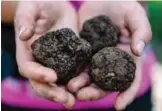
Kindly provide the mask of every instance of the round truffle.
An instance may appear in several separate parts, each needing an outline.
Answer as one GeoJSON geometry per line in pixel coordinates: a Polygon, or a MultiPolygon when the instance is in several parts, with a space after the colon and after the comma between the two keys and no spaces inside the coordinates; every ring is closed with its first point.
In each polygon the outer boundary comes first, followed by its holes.
{"type": "Polygon", "coordinates": [[[84,22],[83,27],[80,33],[80,37],[85,39],[91,44],[92,48],[92,52],[93,54],[97,52],[103,48],[106,47],[113,47],[117,45],[119,38],[118,39],[119,34],[119,30],[110,20],[107,16],[99,15],[101,16],[97,16],[90,19],[84,22]]]}
{"type": "Polygon", "coordinates": [[[42,36],[34,42],[31,46],[33,51],[33,55],[36,60],[45,66],[54,69],[56,72],[58,77],[58,81],[57,82],[61,84],[66,84],[71,78],[75,77],[77,73],[77,69],[81,63],[90,60],[91,54],[91,46],[87,41],[76,36],[76,35],[71,29],[67,28],[63,28],[63,29],[58,30],[46,33],[46,34],[42,36]]]}
{"type": "Polygon", "coordinates": [[[133,81],[135,77],[136,64],[135,64],[133,59],[129,54],[122,50],[118,48],[112,47],[105,47],[94,55],[92,58],[91,65],[91,76],[93,81],[102,89],[108,91],[123,91],[127,89],[131,84],[133,81]]]}

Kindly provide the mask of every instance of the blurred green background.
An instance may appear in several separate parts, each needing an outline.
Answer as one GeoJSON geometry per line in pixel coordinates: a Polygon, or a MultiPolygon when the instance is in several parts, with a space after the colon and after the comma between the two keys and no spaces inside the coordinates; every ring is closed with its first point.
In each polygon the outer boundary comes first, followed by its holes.
{"type": "Polygon", "coordinates": [[[154,50],[157,58],[160,63],[162,63],[162,1],[149,1],[148,5],[149,17],[152,29],[153,34],[152,38],[153,36],[151,43],[154,50]]]}

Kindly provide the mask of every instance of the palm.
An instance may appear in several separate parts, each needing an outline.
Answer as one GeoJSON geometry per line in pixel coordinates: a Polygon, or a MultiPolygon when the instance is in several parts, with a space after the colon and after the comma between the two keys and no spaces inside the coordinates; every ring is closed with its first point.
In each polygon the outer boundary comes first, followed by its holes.
{"type": "MultiPolygon", "coordinates": [[[[136,48],[136,46],[139,40],[144,40],[145,44],[146,43],[150,40],[151,32],[148,20],[147,19],[143,9],[137,2],[99,2],[101,3],[95,2],[85,2],[80,9],[79,13],[80,21],[80,30],[85,20],[89,19],[95,16],[101,15],[105,15],[109,17],[112,22],[119,28],[121,33],[120,36],[120,42],[118,45],[119,48],[124,50],[134,57],[137,67],[135,80],[134,81],[130,88],[123,92],[119,93],[116,100],[115,107],[120,110],[121,110],[134,99],[138,90],[140,84],[141,78],[141,67],[140,58],[135,56],[135,54],[139,56],[141,52],[136,48]],[[145,30],[145,32],[141,32],[140,30],[145,30]],[[142,36],[144,38],[139,38],[142,36]],[[122,101],[125,100],[125,102],[122,101]],[[142,26],[140,25],[143,24],[142,26]]],[[[98,88],[95,84],[91,83],[92,84],[88,86],[80,89],[77,93],[77,97],[82,100],[90,100],[99,99],[106,95],[107,95],[108,92],[106,92],[98,88]]],[[[86,80],[89,81],[89,79],[86,80]]]]}
{"type": "Polygon", "coordinates": [[[49,31],[52,31],[61,28],[67,27],[73,29],[76,33],[77,31],[76,18],[76,14],[73,8],[67,3],[69,2],[59,2],[55,3],[51,2],[20,2],[17,13],[16,18],[15,24],[16,34],[17,60],[17,61],[21,75],[24,76],[29,79],[32,86],[38,94],[50,100],[59,102],[63,104],[67,107],[70,108],[74,105],[75,101],[74,97],[70,92],[66,91],[65,87],[63,86],[57,86],[55,83],[57,79],[57,75],[55,71],[49,68],[43,66],[35,61],[33,57],[31,48],[31,44],[42,35],[49,31]],[[24,31],[23,32],[19,31],[21,26],[23,26],[29,29],[24,31]],[[25,6],[28,5],[28,9],[24,9],[25,6]],[[71,14],[70,18],[69,14],[71,14]],[[24,18],[20,17],[24,16],[24,18]]]}

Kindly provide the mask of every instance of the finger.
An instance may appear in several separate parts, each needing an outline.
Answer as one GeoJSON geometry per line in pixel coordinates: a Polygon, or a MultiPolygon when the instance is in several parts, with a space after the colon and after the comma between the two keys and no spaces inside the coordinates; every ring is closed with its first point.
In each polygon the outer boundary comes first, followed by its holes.
{"type": "Polygon", "coordinates": [[[119,40],[121,44],[130,44],[130,38],[126,36],[120,36],[120,39],[119,40]]]}
{"type": "Polygon", "coordinates": [[[130,44],[124,44],[120,43],[122,44],[117,44],[117,47],[126,52],[133,57],[133,58],[135,62],[137,58],[140,58],[135,56],[134,56],[132,52],[131,53],[131,49],[129,45],[130,44]]]}
{"type": "Polygon", "coordinates": [[[42,65],[32,61],[28,61],[21,65],[19,65],[19,70],[21,75],[27,78],[36,80],[42,82],[47,82],[49,83],[56,82],[57,78],[56,72],[53,70],[49,68],[42,66],[42,65]]]}
{"type": "Polygon", "coordinates": [[[57,80],[57,76],[54,70],[51,69],[43,66],[40,64],[33,61],[33,58],[31,50],[26,48],[25,46],[26,46],[24,42],[22,41],[19,40],[21,39],[16,38],[16,42],[17,46],[16,44],[17,49],[16,52],[16,56],[17,62],[19,69],[21,75],[27,78],[33,79],[38,81],[47,82],[55,82],[57,80]]]}
{"type": "Polygon", "coordinates": [[[129,37],[130,35],[129,31],[125,28],[121,28],[123,29],[120,29],[121,36],[129,37]]]}
{"type": "Polygon", "coordinates": [[[89,76],[87,72],[81,72],[83,73],[79,74],[80,75],[70,80],[67,86],[70,92],[76,92],[81,88],[88,84],[89,82],[89,76]]]}
{"type": "Polygon", "coordinates": [[[50,100],[58,102],[64,104],[67,102],[68,102],[69,95],[68,94],[65,90],[66,89],[61,88],[56,86],[56,87],[51,86],[47,84],[40,83],[30,79],[30,82],[32,87],[36,92],[36,93],[45,98],[50,100]]]}
{"type": "Polygon", "coordinates": [[[147,16],[144,9],[139,5],[135,6],[136,10],[133,9],[133,11],[131,10],[127,13],[126,18],[126,23],[127,23],[130,30],[132,34],[131,47],[132,52],[137,56],[140,56],[142,53],[146,45],[150,42],[152,34],[151,31],[150,24],[148,20],[147,16]]]}
{"type": "Polygon", "coordinates": [[[87,87],[83,88],[80,90],[79,91],[77,94],[77,98],[81,100],[96,100],[101,98],[105,96],[106,94],[106,92],[98,88],[96,85],[93,84],[87,87]]]}
{"type": "Polygon", "coordinates": [[[72,109],[75,103],[75,98],[71,93],[67,92],[68,94],[68,99],[66,103],[64,104],[66,108],[71,109],[72,109]]]}
{"type": "Polygon", "coordinates": [[[162,71],[162,65],[158,63],[156,63],[153,67],[151,73],[152,71],[152,74],[150,78],[151,78],[152,84],[151,82],[152,85],[152,89],[151,100],[153,104],[153,111],[162,111],[162,86],[161,88],[162,80],[162,75],[161,77],[162,71]]]}
{"type": "MultiPolygon", "coordinates": [[[[75,98],[71,93],[67,91],[68,98],[66,102],[63,104],[66,108],[71,109],[72,109],[75,103],[75,98]]],[[[65,91],[66,89],[66,87],[64,86],[59,86],[59,87],[64,89],[65,91]]],[[[51,85],[56,87],[57,85],[54,83],[51,85]]]]}
{"type": "Polygon", "coordinates": [[[121,28],[120,31],[121,35],[120,33],[119,42],[122,44],[130,44],[130,35],[129,31],[125,28],[121,28]]]}
{"type": "Polygon", "coordinates": [[[137,93],[140,86],[142,77],[141,70],[141,63],[139,59],[137,61],[136,59],[137,69],[135,75],[135,79],[131,86],[130,85],[130,89],[129,87],[126,91],[119,93],[119,94],[116,99],[115,103],[115,107],[117,110],[121,110],[125,109],[126,106],[131,103],[136,96],[137,93]]]}
{"type": "Polygon", "coordinates": [[[20,3],[19,1],[18,7],[16,11],[15,20],[15,25],[17,36],[22,40],[28,40],[33,35],[34,31],[34,27],[36,19],[37,18],[39,13],[38,12],[38,7],[33,2],[21,1],[20,3]]]}
{"type": "Polygon", "coordinates": [[[54,19],[52,23],[49,19],[48,21],[48,17],[47,19],[40,19],[36,21],[35,28],[35,34],[37,35],[41,35],[45,33],[45,32],[53,25],[54,19]]]}

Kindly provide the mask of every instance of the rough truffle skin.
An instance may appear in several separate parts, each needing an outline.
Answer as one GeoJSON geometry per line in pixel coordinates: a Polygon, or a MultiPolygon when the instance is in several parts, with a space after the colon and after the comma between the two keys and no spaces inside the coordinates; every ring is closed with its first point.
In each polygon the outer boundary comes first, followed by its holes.
{"type": "Polygon", "coordinates": [[[34,42],[31,46],[33,50],[33,55],[36,60],[45,66],[53,69],[56,71],[58,78],[57,83],[64,84],[65,84],[72,78],[76,76],[77,72],[76,73],[79,64],[84,62],[90,59],[91,55],[91,47],[89,43],[85,40],[77,37],[76,35],[71,29],[67,28],[63,28],[63,29],[58,30],[46,33],[46,34],[42,36],[34,42]]]}
{"type": "Polygon", "coordinates": [[[119,35],[119,29],[111,22],[107,16],[99,15],[101,16],[97,16],[88,20],[83,23],[83,27],[80,33],[81,38],[83,38],[87,40],[91,44],[92,48],[92,52],[93,54],[97,52],[103,48],[106,47],[113,47],[117,45],[119,38],[118,39],[119,35]]]}
{"type": "Polygon", "coordinates": [[[123,91],[127,89],[131,84],[133,81],[135,77],[136,64],[135,64],[133,59],[129,54],[122,50],[118,48],[112,47],[105,47],[94,55],[92,58],[91,65],[91,76],[94,82],[102,89],[108,91],[123,91]]]}

